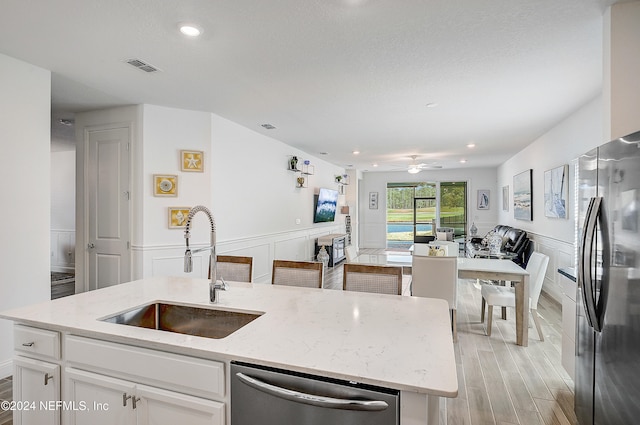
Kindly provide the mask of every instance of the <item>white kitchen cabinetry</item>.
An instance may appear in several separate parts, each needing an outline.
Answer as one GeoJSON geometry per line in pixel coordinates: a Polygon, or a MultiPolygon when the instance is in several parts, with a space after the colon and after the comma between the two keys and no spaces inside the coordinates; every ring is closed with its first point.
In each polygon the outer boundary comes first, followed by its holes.
{"type": "Polygon", "coordinates": [[[58,332],[51,331],[20,325],[14,325],[14,345],[17,355],[13,361],[14,366],[13,379],[13,400],[21,405],[14,410],[13,420],[16,425],[41,424],[60,424],[60,407],[55,402],[60,401],[61,383],[60,365],[56,362],[60,361],[60,336],[58,332]]]}
{"type": "Polygon", "coordinates": [[[18,356],[14,358],[13,393],[13,399],[17,404],[13,417],[15,425],[42,424],[60,424],[60,407],[54,403],[60,400],[60,366],[52,363],[18,356]]]}
{"type": "Polygon", "coordinates": [[[71,425],[118,424],[135,425],[139,424],[170,425],[178,424],[201,425],[224,425],[224,404],[191,396],[80,370],[69,368],[65,370],[66,381],[65,386],[67,392],[65,399],[72,401],[77,408],[67,410],[67,423],[71,425]]]}
{"type": "Polygon", "coordinates": [[[573,275],[573,269],[561,269],[564,271],[560,273],[560,282],[562,290],[562,344],[561,361],[564,368],[572,379],[575,380],[575,343],[576,321],[576,297],[577,287],[576,282],[566,275],[573,275]]]}

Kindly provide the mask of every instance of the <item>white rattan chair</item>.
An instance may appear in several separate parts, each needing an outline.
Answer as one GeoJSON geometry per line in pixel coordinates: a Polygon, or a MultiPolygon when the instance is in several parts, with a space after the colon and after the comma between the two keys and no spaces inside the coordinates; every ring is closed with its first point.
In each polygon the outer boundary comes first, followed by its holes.
{"type": "Polygon", "coordinates": [[[369,265],[346,263],[343,269],[343,290],[398,295],[402,295],[402,287],[403,279],[401,266],[387,266],[369,265]]]}
{"type": "Polygon", "coordinates": [[[290,261],[286,260],[274,260],[272,272],[272,284],[277,285],[281,285],[302,287],[321,288],[323,280],[323,263],[319,262],[290,261]]]}
{"type": "Polygon", "coordinates": [[[252,257],[223,255],[217,255],[217,276],[222,278],[226,281],[252,282],[252,257]]]}

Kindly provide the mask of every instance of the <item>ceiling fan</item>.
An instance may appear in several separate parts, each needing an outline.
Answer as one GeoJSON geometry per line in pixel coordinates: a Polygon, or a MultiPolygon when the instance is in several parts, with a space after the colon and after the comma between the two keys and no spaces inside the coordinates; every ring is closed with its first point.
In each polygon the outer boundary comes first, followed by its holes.
{"type": "Polygon", "coordinates": [[[407,169],[407,170],[410,174],[414,174],[418,173],[424,169],[439,169],[443,167],[441,165],[422,163],[417,163],[417,155],[411,155],[410,157],[412,160],[407,169]]]}

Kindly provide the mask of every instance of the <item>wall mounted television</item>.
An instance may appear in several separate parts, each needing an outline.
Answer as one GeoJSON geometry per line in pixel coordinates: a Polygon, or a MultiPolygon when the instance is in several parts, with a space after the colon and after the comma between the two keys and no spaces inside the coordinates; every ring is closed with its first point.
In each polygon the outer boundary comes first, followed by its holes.
{"type": "Polygon", "coordinates": [[[337,207],[338,191],[324,188],[320,188],[317,196],[315,196],[315,207],[313,223],[328,222],[334,222],[337,207]]]}

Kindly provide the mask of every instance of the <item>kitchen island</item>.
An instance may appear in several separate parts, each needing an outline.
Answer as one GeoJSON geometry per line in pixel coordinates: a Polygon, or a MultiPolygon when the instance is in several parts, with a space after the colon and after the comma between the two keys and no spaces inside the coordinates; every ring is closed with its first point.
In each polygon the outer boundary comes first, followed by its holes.
{"type": "MultiPolygon", "coordinates": [[[[108,382],[126,379],[138,383],[139,390],[122,390],[122,405],[127,406],[127,396],[132,397],[134,407],[139,394],[148,394],[153,387],[193,396],[184,404],[195,403],[200,399],[213,400],[218,423],[229,424],[229,364],[233,360],[399,390],[401,395],[400,423],[405,425],[438,423],[438,406],[440,397],[456,397],[458,387],[448,305],[443,300],[258,284],[230,283],[230,289],[220,293],[219,304],[208,303],[208,280],[164,277],[145,279],[3,312],[0,317],[16,322],[15,342],[16,362],[32,360],[60,370],[58,394],[62,400],[76,400],[79,394],[103,394],[94,390],[79,392],[87,382],[94,384],[98,377],[105,375],[108,382]],[[159,301],[260,314],[258,318],[222,339],[214,339],[106,322],[101,320],[139,306],[159,301]],[[45,352],[38,351],[38,347],[46,346],[45,352]]],[[[31,381],[16,376],[17,395],[34,393],[27,387],[31,381]]],[[[62,410],[62,423],[71,422],[75,412],[62,410]]]]}

